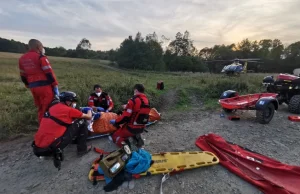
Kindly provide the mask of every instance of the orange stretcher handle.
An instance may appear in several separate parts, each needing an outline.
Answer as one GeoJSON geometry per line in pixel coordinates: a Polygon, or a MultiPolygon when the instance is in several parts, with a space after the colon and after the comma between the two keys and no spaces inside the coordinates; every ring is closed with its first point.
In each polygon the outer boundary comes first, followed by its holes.
{"type": "Polygon", "coordinates": [[[105,152],[104,150],[94,147],[94,151],[98,153],[106,155],[111,154],[109,152],[105,152]]]}

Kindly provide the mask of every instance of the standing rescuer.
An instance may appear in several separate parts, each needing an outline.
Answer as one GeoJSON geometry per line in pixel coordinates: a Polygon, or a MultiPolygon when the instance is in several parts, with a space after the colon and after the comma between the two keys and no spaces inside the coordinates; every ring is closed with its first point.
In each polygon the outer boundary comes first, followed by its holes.
{"type": "Polygon", "coordinates": [[[59,95],[58,87],[58,83],[55,75],[51,67],[51,65],[48,59],[45,55],[45,50],[41,42],[35,39],[31,39],[28,44],[29,51],[20,57],[19,62],[19,67],[21,79],[27,88],[29,88],[33,96],[35,105],[38,107],[38,118],[39,124],[48,106],[54,98],[54,97],[59,95]]]}
{"type": "Polygon", "coordinates": [[[147,97],[144,93],[145,87],[141,84],[136,84],[134,87],[134,95],[128,102],[126,106],[124,112],[123,110],[122,115],[115,120],[110,120],[110,123],[117,126],[123,124],[121,128],[114,132],[112,136],[113,141],[120,147],[122,147],[122,142],[124,142],[127,138],[132,137],[143,132],[149,119],[150,108],[149,101],[147,97]]]}
{"type": "Polygon", "coordinates": [[[54,100],[50,105],[42,120],[39,128],[37,132],[34,137],[34,153],[38,156],[46,156],[50,154],[55,153],[58,149],[63,150],[66,146],[72,142],[74,137],[76,137],[78,155],[82,155],[86,153],[91,150],[91,146],[87,146],[86,141],[88,129],[86,119],[89,120],[92,118],[92,110],[90,107],[86,107],[84,111],[88,114],[83,113],[79,110],[75,109],[77,100],[77,95],[73,92],[68,91],[66,92],[62,92],[59,96],[59,100],[54,100]]]}
{"type": "Polygon", "coordinates": [[[111,98],[107,93],[102,91],[101,87],[99,84],[95,84],[97,85],[94,85],[94,93],[90,94],[89,100],[88,102],[88,106],[93,108],[94,111],[103,112],[109,112],[113,110],[114,104],[111,98]]]}

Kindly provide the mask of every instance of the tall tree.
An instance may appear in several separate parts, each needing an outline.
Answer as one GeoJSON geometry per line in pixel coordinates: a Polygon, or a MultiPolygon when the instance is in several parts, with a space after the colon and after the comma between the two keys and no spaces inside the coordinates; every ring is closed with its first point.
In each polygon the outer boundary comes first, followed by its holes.
{"type": "Polygon", "coordinates": [[[270,52],[272,49],[272,40],[270,39],[262,39],[264,40],[260,40],[259,43],[259,53],[260,57],[265,58],[269,58],[270,54],[270,52]]]}
{"type": "Polygon", "coordinates": [[[164,48],[163,49],[167,50],[168,46],[170,42],[170,38],[168,38],[163,35],[162,35],[160,40],[159,41],[160,45],[164,48]]]}
{"type": "Polygon", "coordinates": [[[90,54],[92,53],[88,51],[90,50],[88,49],[91,49],[91,44],[89,40],[85,38],[83,38],[79,43],[76,48],[76,51],[77,57],[82,58],[90,58],[91,56],[90,54]]]}
{"type": "Polygon", "coordinates": [[[211,60],[215,58],[215,53],[213,52],[213,48],[212,48],[204,47],[206,48],[201,49],[198,55],[199,55],[199,57],[205,60],[211,60]]]}
{"type": "Polygon", "coordinates": [[[142,34],[139,32],[136,34],[135,41],[139,42],[143,42],[144,41],[142,37],[142,34]]]}
{"type": "Polygon", "coordinates": [[[287,58],[293,58],[300,57],[300,41],[293,43],[286,48],[285,50],[285,54],[287,58]]]}
{"type": "Polygon", "coordinates": [[[250,40],[246,39],[242,40],[239,44],[238,42],[238,46],[237,48],[241,56],[239,57],[244,58],[250,58],[251,56],[252,44],[250,40]]]}
{"type": "Polygon", "coordinates": [[[190,55],[188,56],[192,56],[196,55],[196,53],[197,49],[195,48],[193,44],[193,40],[190,39],[190,33],[187,31],[185,31],[183,38],[185,45],[188,49],[186,55],[184,56],[190,55]]]}
{"type": "Polygon", "coordinates": [[[251,47],[252,57],[256,57],[255,58],[259,57],[259,49],[260,49],[258,41],[254,40],[256,41],[253,41],[251,47]]]}
{"type": "Polygon", "coordinates": [[[155,32],[153,33],[151,33],[146,36],[146,42],[153,41],[158,42],[158,37],[155,32]]]}
{"type": "Polygon", "coordinates": [[[271,58],[275,60],[279,60],[282,56],[283,55],[284,47],[280,40],[278,39],[274,39],[272,43],[272,49],[270,55],[271,58]]]}
{"type": "Polygon", "coordinates": [[[141,38],[141,34],[137,32],[137,36],[133,42],[132,37],[125,39],[122,43],[118,52],[117,58],[118,64],[119,62],[120,67],[135,69],[154,70],[163,70],[165,69],[165,65],[163,59],[163,50],[161,46],[155,39],[151,40],[154,36],[148,37],[147,41],[146,42],[141,38]]]}
{"type": "Polygon", "coordinates": [[[131,69],[130,68],[134,69],[136,65],[136,64],[132,62],[134,62],[134,58],[135,46],[134,42],[132,38],[132,36],[130,36],[122,42],[120,46],[120,48],[117,55],[117,61],[120,67],[127,68],[131,69]]]}
{"type": "Polygon", "coordinates": [[[88,39],[84,38],[79,42],[79,43],[76,48],[76,50],[83,49],[84,50],[91,49],[91,45],[92,45],[88,39]]]}
{"type": "Polygon", "coordinates": [[[148,51],[147,56],[148,60],[147,60],[149,65],[150,65],[152,70],[165,70],[165,64],[163,60],[163,50],[161,46],[156,40],[155,37],[154,39],[149,41],[146,43],[148,47],[148,51]]]}
{"type": "Polygon", "coordinates": [[[168,50],[169,50],[173,53],[174,53],[178,56],[191,56],[196,53],[195,52],[196,48],[194,47],[193,42],[190,38],[190,33],[187,31],[183,34],[179,32],[176,34],[175,39],[169,45],[168,50]]]}
{"type": "Polygon", "coordinates": [[[169,45],[168,51],[169,50],[173,53],[179,56],[180,55],[182,55],[184,51],[181,50],[186,49],[186,47],[185,49],[183,45],[183,41],[182,39],[183,35],[179,32],[178,32],[175,37],[175,41],[174,39],[169,45]]]}

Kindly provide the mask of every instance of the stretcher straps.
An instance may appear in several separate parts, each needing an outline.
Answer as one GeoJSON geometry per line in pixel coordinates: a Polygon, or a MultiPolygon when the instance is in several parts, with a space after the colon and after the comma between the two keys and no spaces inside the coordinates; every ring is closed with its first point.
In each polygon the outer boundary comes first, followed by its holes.
{"type": "Polygon", "coordinates": [[[98,153],[100,153],[100,157],[96,159],[93,163],[94,164],[91,169],[93,169],[93,175],[92,173],[93,181],[93,185],[96,185],[99,178],[101,180],[105,177],[103,176],[98,173],[99,163],[102,159],[104,155],[106,155],[110,154],[109,152],[105,152],[104,150],[94,147],[94,151],[98,153]]]}
{"type": "Polygon", "coordinates": [[[173,169],[175,170],[173,170],[169,173],[171,176],[175,174],[177,174],[185,170],[183,169],[185,168],[181,168],[178,170],[173,169]]]}
{"type": "Polygon", "coordinates": [[[94,147],[94,151],[101,154],[106,155],[110,154],[110,152],[105,152],[104,150],[94,147]]]}
{"type": "Polygon", "coordinates": [[[169,179],[170,175],[168,172],[166,175],[165,173],[161,181],[160,190],[160,194],[163,194],[163,190],[162,186],[164,182],[168,179],[169,179]]]}
{"type": "Polygon", "coordinates": [[[93,185],[96,185],[98,180],[103,180],[104,179],[104,175],[99,174],[98,169],[99,168],[96,169],[95,167],[94,170],[92,174],[93,181],[93,185]]]}
{"type": "Polygon", "coordinates": [[[163,194],[162,184],[173,175],[181,172],[184,171],[184,168],[180,168],[179,170],[174,169],[168,173],[164,174],[162,175],[164,175],[161,181],[160,192],[160,194],[163,194]]]}

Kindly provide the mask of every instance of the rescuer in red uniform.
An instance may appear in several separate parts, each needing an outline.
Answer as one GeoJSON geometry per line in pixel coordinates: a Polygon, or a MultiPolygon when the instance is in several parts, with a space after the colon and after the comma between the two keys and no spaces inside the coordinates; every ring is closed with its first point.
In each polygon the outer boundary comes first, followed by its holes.
{"type": "Polygon", "coordinates": [[[91,146],[87,146],[86,140],[88,133],[87,124],[87,120],[92,119],[92,108],[88,107],[84,108],[82,112],[76,109],[77,95],[73,92],[68,91],[66,92],[62,92],[59,96],[59,100],[55,100],[50,104],[41,121],[40,126],[37,132],[34,137],[33,148],[34,153],[38,156],[54,156],[54,158],[58,160],[56,154],[61,154],[63,149],[69,144],[73,142],[74,138],[76,138],[77,146],[77,152],[79,156],[83,155],[91,150],[91,146]],[[87,114],[83,113],[83,112],[87,112],[87,114]]]}
{"type": "Polygon", "coordinates": [[[141,84],[136,84],[134,87],[134,95],[128,102],[126,106],[124,112],[123,110],[122,115],[115,120],[110,120],[110,123],[117,126],[123,124],[123,126],[113,133],[112,138],[114,143],[115,143],[120,147],[122,147],[122,142],[124,142],[127,138],[132,137],[143,132],[145,128],[149,118],[150,108],[149,101],[144,93],[144,86],[141,84]]]}
{"type": "Polygon", "coordinates": [[[89,100],[88,102],[88,106],[93,108],[94,111],[103,112],[109,112],[113,110],[114,104],[110,96],[105,92],[103,92],[100,85],[96,84],[95,86],[94,84],[94,93],[90,94],[89,100]]]}
{"type": "Polygon", "coordinates": [[[45,55],[45,51],[41,42],[32,38],[28,43],[29,51],[20,57],[19,62],[19,67],[21,79],[25,86],[30,89],[34,99],[34,102],[38,109],[38,118],[39,124],[48,106],[54,98],[54,97],[59,95],[58,87],[58,83],[49,61],[45,55]]]}

